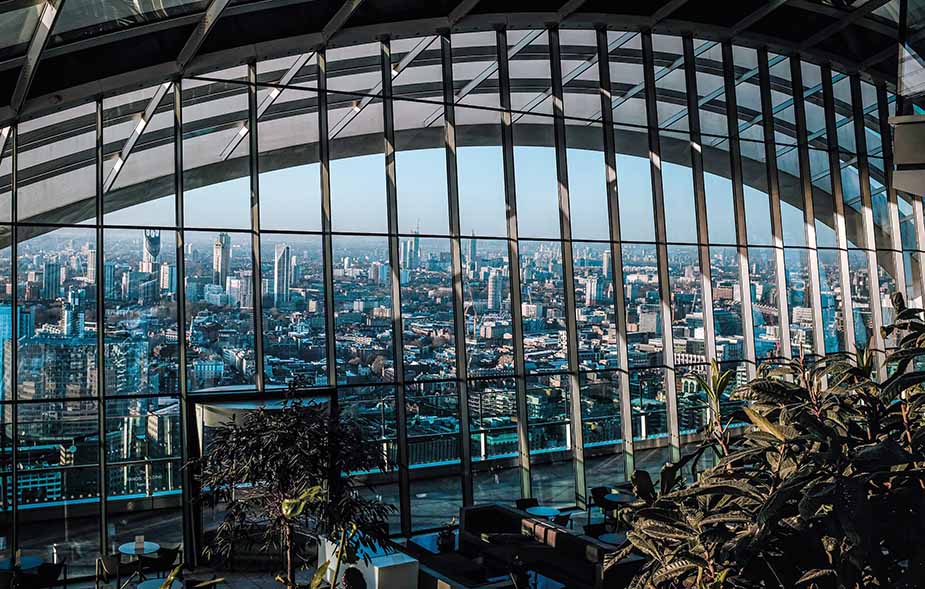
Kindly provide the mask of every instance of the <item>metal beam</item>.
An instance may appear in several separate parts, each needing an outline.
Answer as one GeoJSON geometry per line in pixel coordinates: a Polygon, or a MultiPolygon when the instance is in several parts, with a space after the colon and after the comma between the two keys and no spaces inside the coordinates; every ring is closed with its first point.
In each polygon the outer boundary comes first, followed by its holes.
{"type": "Polygon", "coordinates": [[[223,11],[228,4],[230,0],[211,0],[202,18],[193,31],[178,55],[176,62],[180,73],[182,74],[200,49],[206,38],[220,18],[223,11]]]}
{"type": "Polygon", "coordinates": [[[174,85],[170,82],[165,82],[158,87],[155,93],[149,101],[144,110],[141,118],[126,140],[114,165],[103,183],[101,195],[105,195],[111,189],[121,170],[150,121],[153,117],[157,108],[174,85]]]}
{"type": "Polygon", "coordinates": [[[344,26],[349,19],[362,4],[364,0],[347,0],[325,25],[322,30],[322,39],[325,44],[344,26]]]}
{"type": "Polygon", "coordinates": [[[803,41],[800,45],[800,49],[807,49],[816,45],[866,16],[889,2],[891,0],[868,0],[864,5],[849,12],[844,13],[839,20],[823,28],[803,41]]]}
{"type": "MultiPolygon", "coordinates": [[[[834,18],[839,18],[844,16],[844,10],[835,7],[824,3],[811,0],[790,0],[789,5],[813,13],[820,14],[834,18]]],[[[895,37],[897,33],[895,26],[879,20],[866,18],[859,21],[858,24],[872,31],[891,37],[895,37]]]]}
{"type": "MultiPolygon", "coordinates": [[[[499,64],[497,60],[488,66],[465,85],[456,95],[454,99],[454,104],[458,104],[466,96],[492,75],[499,70],[499,64]]],[[[519,42],[507,50],[506,57],[509,60],[516,55],[545,32],[544,28],[527,33],[519,42]]],[[[442,116],[443,108],[438,106],[424,121],[424,127],[430,126],[442,116]]]]}
{"type": "Polygon", "coordinates": [[[665,19],[685,5],[689,0],[669,0],[652,14],[649,21],[649,28],[653,27],[660,22],[665,19]]]}
{"type": "Polygon", "coordinates": [[[46,0],[42,9],[41,15],[31,38],[17,82],[10,101],[10,105],[14,114],[19,114],[28,94],[44,51],[65,0],[46,0]]]}
{"type": "MultiPolygon", "coordinates": [[[[296,60],[276,83],[277,86],[287,86],[298,73],[315,54],[314,52],[310,52],[298,56],[296,60]]],[[[229,142],[221,152],[221,157],[222,161],[227,160],[236,149],[248,132],[250,123],[248,122],[229,142]]],[[[263,114],[272,106],[285,89],[276,87],[271,90],[269,94],[263,98],[257,108],[257,115],[256,120],[259,121],[263,114]]]]}
{"type": "Polygon", "coordinates": [[[478,3],[479,0],[463,0],[448,14],[448,23],[450,27],[454,26],[472,11],[478,3]]]}
{"type": "Polygon", "coordinates": [[[634,449],[632,425],[633,420],[628,369],[628,347],[627,340],[625,291],[623,287],[623,259],[616,160],[615,136],[612,113],[609,107],[611,100],[611,83],[608,56],[611,51],[607,42],[607,31],[600,27],[597,31],[598,67],[600,84],[599,89],[602,111],[602,124],[609,225],[611,242],[611,279],[613,285],[619,367],[619,382],[621,427],[624,455],[624,477],[635,471],[634,449]]]}
{"type": "MultiPolygon", "coordinates": [[[[356,118],[365,107],[372,103],[375,97],[381,93],[384,85],[381,81],[377,83],[366,92],[363,98],[332,127],[330,138],[333,139],[356,118]]],[[[439,36],[423,37],[395,66],[390,69],[391,76],[389,80],[391,86],[391,79],[399,75],[407,66],[430,46],[438,40],[439,36]]],[[[441,117],[443,113],[443,106],[436,109],[441,117]]]]}
{"type": "Polygon", "coordinates": [[[757,22],[788,2],[790,0],[769,0],[768,2],[743,18],[734,25],[731,29],[731,37],[735,37],[738,34],[747,29],[757,22]]]}

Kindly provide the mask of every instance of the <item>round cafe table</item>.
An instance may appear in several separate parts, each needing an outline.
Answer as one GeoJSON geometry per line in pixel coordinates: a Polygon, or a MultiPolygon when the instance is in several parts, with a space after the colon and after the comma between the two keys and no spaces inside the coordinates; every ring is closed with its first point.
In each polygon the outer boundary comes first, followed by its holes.
{"type": "Polygon", "coordinates": [[[560,510],[556,508],[547,506],[535,506],[531,507],[528,507],[525,511],[531,515],[538,517],[549,519],[560,514],[560,510]]]}
{"type": "Polygon", "coordinates": [[[605,533],[601,535],[597,538],[599,541],[617,546],[622,546],[627,540],[627,536],[623,533],[616,532],[612,533],[605,533]]]}
{"type": "Polygon", "coordinates": [[[633,503],[637,500],[637,496],[627,493],[617,492],[619,493],[611,493],[604,496],[605,500],[613,504],[620,505],[627,505],[633,503]]]}
{"type": "MultiPolygon", "coordinates": [[[[166,579],[150,579],[152,580],[143,581],[137,585],[137,589],[160,589],[166,579]]],[[[177,580],[173,580],[171,584],[170,589],[183,589],[183,583],[177,580]]]]}
{"type": "Polygon", "coordinates": [[[120,545],[118,549],[120,553],[129,556],[137,556],[153,554],[162,548],[158,543],[154,542],[145,541],[141,550],[139,551],[134,542],[128,542],[120,545]]]}
{"type": "Polygon", "coordinates": [[[0,560],[0,571],[8,571],[12,570],[21,571],[28,571],[36,569],[45,562],[42,558],[34,556],[22,556],[18,561],[16,565],[12,567],[12,561],[9,559],[0,560]]]}

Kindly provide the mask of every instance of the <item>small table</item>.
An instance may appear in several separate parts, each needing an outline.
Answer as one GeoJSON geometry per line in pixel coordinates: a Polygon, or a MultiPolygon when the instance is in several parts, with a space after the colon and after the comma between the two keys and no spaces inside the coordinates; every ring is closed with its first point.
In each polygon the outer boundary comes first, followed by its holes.
{"type": "Polygon", "coordinates": [[[525,511],[531,515],[547,519],[554,517],[560,514],[560,510],[556,508],[547,506],[535,506],[531,507],[528,507],[525,511]]]}
{"type": "Polygon", "coordinates": [[[118,549],[120,553],[129,556],[137,556],[153,554],[162,548],[158,543],[154,542],[145,541],[142,550],[138,550],[134,542],[128,542],[120,545],[118,549]]]}
{"type": "Polygon", "coordinates": [[[639,499],[637,497],[631,494],[618,492],[619,493],[611,493],[604,496],[605,500],[611,503],[618,505],[626,505],[631,504],[637,501],[639,499]]]}
{"type": "MultiPolygon", "coordinates": [[[[137,589],[160,589],[166,579],[150,579],[152,580],[143,581],[137,585],[137,589]]],[[[173,580],[170,589],[183,589],[183,583],[177,580],[173,580]]]]}
{"type": "Polygon", "coordinates": [[[28,571],[36,569],[45,562],[43,558],[34,556],[21,556],[15,566],[13,566],[11,559],[0,560],[0,570],[5,571],[15,570],[16,571],[28,571]]]}
{"type": "Polygon", "coordinates": [[[627,537],[624,533],[616,532],[611,533],[605,533],[601,535],[597,538],[599,541],[617,546],[621,546],[627,541],[627,537]]]}

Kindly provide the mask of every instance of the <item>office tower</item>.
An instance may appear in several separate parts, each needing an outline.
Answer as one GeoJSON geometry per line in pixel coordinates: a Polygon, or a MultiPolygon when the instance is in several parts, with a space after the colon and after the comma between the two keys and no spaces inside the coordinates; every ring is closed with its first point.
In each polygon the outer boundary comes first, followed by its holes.
{"type": "Polygon", "coordinates": [[[230,236],[224,232],[220,232],[213,245],[213,283],[223,288],[225,288],[230,266],[230,255],[231,251],[230,236]]]}
{"type": "Polygon", "coordinates": [[[42,298],[46,300],[52,300],[57,299],[60,293],[61,277],[61,272],[62,268],[59,262],[46,261],[44,265],[43,276],[42,298]]]}
{"type": "Polygon", "coordinates": [[[603,281],[595,276],[588,279],[586,283],[585,302],[585,306],[591,306],[599,302],[603,299],[603,281]]]}
{"type": "Polygon", "coordinates": [[[602,253],[602,264],[603,276],[610,279],[612,267],[611,260],[611,252],[609,249],[605,249],[602,253]]]}
{"type": "Polygon", "coordinates": [[[160,251],[160,230],[156,229],[146,229],[144,232],[144,240],[142,261],[140,265],[140,271],[148,273],[153,273],[155,268],[160,251]]]}
{"type": "Polygon", "coordinates": [[[160,267],[160,281],[159,288],[172,294],[176,291],[176,267],[163,261],[160,267]]]}
{"type": "Polygon", "coordinates": [[[382,264],[379,262],[373,262],[370,266],[368,272],[368,278],[369,280],[378,284],[382,281],[383,277],[382,278],[383,273],[382,264]]]}
{"type": "Polygon", "coordinates": [[[91,249],[87,251],[86,260],[87,258],[86,267],[86,277],[88,281],[92,283],[96,281],[96,250],[91,249]]]}
{"type": "Polygon", "coordinates": [[[473,230],[470,240],[469,245],[468,258],[467,263],[469,267],[474,269],[476,265],[477,259],[477,241],[473,230]]]}
{"type": "Polygon", "coordinates": [[[119,298],[119,290],[115,280],[115,264],[112,262],[104,262],[104,272],[103,274],[105,298],[110,300],[119,298]]]}
{"type": "Polygon", "coordinates": [[[504,278],[500,271],[493,269],[489,275],[487,289],[487,308],[490,310],[501,310],[503,302],[504,278]]]}
{"type": "Polygon", "coordinates": [[[85,328],[85,314],[76,306],[70,303],[63,304],[62,327],[62,331],[65,336],[72,337],[83,335],[85,328]]]}
{"type": "Polygon", "coordinates": [[[277,244],[275,248],[274,271],[274,304],[278,306],[289,302],[289,292],[291,284],[291,256],[290,247],[285,244],[277,244]]]}

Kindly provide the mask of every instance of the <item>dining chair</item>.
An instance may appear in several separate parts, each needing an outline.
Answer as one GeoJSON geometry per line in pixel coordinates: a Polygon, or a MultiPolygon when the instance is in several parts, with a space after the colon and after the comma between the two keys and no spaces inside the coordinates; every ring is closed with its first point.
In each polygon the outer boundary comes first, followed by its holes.
{"type": "Polygon", "coordinates": [[[99,589],[101,583],[108,584],[115,580],[117,589],[121,587],[122,571],[121,554],[118,553],[99,557],[96,562],[95,579],[97,589],[99,589]]]}
{"type": "Polygon", "coordinates": [[[538,499],[534,498],[521,498],[516,500],[515,504],[517,509],[523,511],[531,507],[535,507],[539,505],[538,499]]]}

